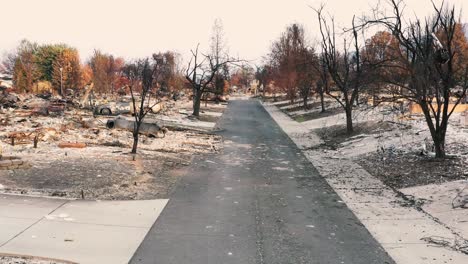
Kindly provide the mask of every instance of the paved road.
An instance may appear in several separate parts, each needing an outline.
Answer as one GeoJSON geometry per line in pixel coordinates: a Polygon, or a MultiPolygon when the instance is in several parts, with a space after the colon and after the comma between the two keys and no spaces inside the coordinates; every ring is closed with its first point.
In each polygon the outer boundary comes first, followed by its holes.
{"type": "Polygon", "coordinates": [[[373,264],[394,263],[358,220],[295,145],[272,119],[259,103],[253,100],[231,101],[221,121],[225,143],[224,150],[222,154],[199,157],[177,187],[168,204],[133,257],[131,263],[172,264],[254,264],[298,264],[302,263],[331,264],[373,264]]]}

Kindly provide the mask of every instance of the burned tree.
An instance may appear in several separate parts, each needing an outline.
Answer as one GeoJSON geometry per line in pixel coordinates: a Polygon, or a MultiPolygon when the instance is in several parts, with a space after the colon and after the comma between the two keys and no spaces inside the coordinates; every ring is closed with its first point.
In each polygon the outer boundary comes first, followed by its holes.
{"type": "Polygon", "coordinates": [[[193,111],[192,115],[196,117],[200,116],[200,106],[202,97],[204,93],[213,88],[215,78],[226,65],[233,63],[240,62],[240,60],[236,59],[231,59],[227,57],[221,57],[219,58],[210,54],[208,55],[202,54],[199,50],[199,46],[198,44],[195,50],[191,50],[192,56],[190,60],[186,69],[185,76],[186,80],[189,82],[192,89],[193,95],[193,111]]]}
{"type": "MultiPolygon", "coordinates": [[[[221,19],[216,19],[213,26],[212,31],[212,35],[210,41],[210,54],[214,60],[217,65],[226,58],[228,57],[228,51],[227,42],[225,38],[224,33],[223,24],[221,19]]],[[[229,64],[224,64],[218,71],[215,75],[213,83],[214,88],[212,92],[218,96],[223,95],[225,92],[226,85],[225,85],[229,78],[229,64]]]]}
{"type": "Polygon", "coordinates": [[[318,59],[317,63],[316,64],[312,64],[312,67],[313,65],[318,76],[318,79],[315,86],[316,88],[316,92],[320,95],[321,111],[322,113],[326,111],[324,96],[326,94],[329,92],[329,87],[330,79],[325,60],[322,53],[318,59]]]}
{"type": "Polygon", "coordinates": [[[171,81],[175,78],[176,74],[176,54],[172,52],[169,51],[162,53],[161,52],[153,54],[153,60],[158,63],[158,78],[156,81],[158,88],[158,92],[161,94],[167,94],[170,92],[171,86],[170,88],[171,81]]]}
{"type": "Polygon", "coordinates": [[[256,66],[255,79],[257,80],[258,84],[258,88],[261,88],[263,99],[267,98],[266,97],[266,93],[268,92],[268,86],[271,80],[271,70],[269,66],[268,65],[264,65],[262,66],[256,66]]]}
{"type": "Polygon", "coordinates": [[[210,60],[210,67],[207,67],[206,63],[207,57],[199,53],[199,44],[194,52],[192,49],[192,57],[187,67],[185,76],[187,80],[190,84],[192,88],[193,98],[192,97],[193,105],[193,111],[192,115],[198,117],[200,113],[200,108],[202,96],[209,86],[213,81],[217,71],[213,73],[210,60]],[[200,58],[201,55],[204,58],[200,58]]]}
{"type": "Polygon", "coordinates": [[[28,92],[32,91],[34,82],[36,81],[39,75],[39,70],[36,63],[35,58],[35,53],[37,52],[38,46],[36,43],[32,43],[26,40],[22,40],[16,52],[15,61],[13,69],[13,81],[14,85],[19,91],[24,92],[28,92]]]}
{"type": "Polygon", "coordinates": [[[347,45],[346,38],[344,39],[343,50],[340,52],[337,47],[334,20],[331,16],[331,26],[328,22],[326,18],[322,15],[323,7],[315,10],[318,18],[321,37],[321,45],[323,53],[322,55],[324,64],[340,95],[333,94],[330,88],[326,94],[333,98],[345,110],[346,116],[346,121],[347,133],[350,134],[353,132],[353,122],[352,117],[353,103],[357,101],[359,93],[359,89],[361,74],[361,65],[359,48],[357,27],[354,26],[354,17],[353,19],[352,36],[354,44],[354,53],[351,54],[350,49],[347,45]]]}
{"type": "Polygon", "coordinates": [[[139,138],[140,129],[146,116],[157,103],[157,102],[152,103],[152,100],[155,100],[155,93],[154,88],[156,87],[160,74],[162,68],[164,68],[165,61],[161,59],[161,57],[154,55],[153,59],[147,58],[138,60],[135,62],[128,64],[122,69],[125,76],[130,81],[128,86],[131,93],[133,113],[134,113],[133,145],[131,153],[136,154],[139,138]],[[145,102],[149,105],[145,108],[145,102]]]}
{"type": "Polygon", "coordinates": [[[303,100],[303,105],[304,109],[308,109],[308,101],[313,89],[314,85],[316,85],[317,76],[316,66],[314,66],[318,64],[318,59],[314,49],[312,48],[302,47],[299,52],[301,60],[298,62],[297,69],[298,76],[297,85],[301,96],[303,100]]]}
{"type": "MultiPolygon", "coordinates": [[[[422,21],[417,18],[407,25],[403,25],[403,21],[408,20],[403,13],[403,1],[393,0],[388,0],[393,12],[392,16],[386,16],[382,13],[376,12],[373,17],[365,20],[364,26],[375,24],[384,26],[391,32],[398,44],[398,49],[392,60],[384,65],[388,69],[382,77],[383,81],[388,84],[387,88],[400,97],[417,104],[421,107],[434,144],[436,158],[442,158],[446,157],[445,144],[445,139],[450,117],[467,92],[468,82],[468,52],[461,52],[460,41],[455,41],[460,20],[457,16],[455,7],[450,8],[445,5],[438,7],[433,4],[433,16],[422,21]]],[[[466,38],[462,37],[462,42],[466,43],[466,38]]]]}

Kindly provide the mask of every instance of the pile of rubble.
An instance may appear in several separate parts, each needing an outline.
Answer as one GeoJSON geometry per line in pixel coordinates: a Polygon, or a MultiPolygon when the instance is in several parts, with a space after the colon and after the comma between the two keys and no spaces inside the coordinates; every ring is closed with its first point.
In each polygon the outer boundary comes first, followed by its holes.
{"type": "MultiPolygon", "coordinates": [[[[129,155],[134,139],[132,134],[135,120],[130,111],[126,113],[121,107],[117,115],[112,106],[116,100],[110,101],[110,97],[100,99],[109,101],[94,108],[82,108],[71,100],[65,100],[45,94],[39,95],[19,95],[13,100],[0,108],[0,157],[0,186],[0,192],[55,195],[77,198],[83,197],[97,199],[140,199],[165,198],[176,181],[173,171],[177,171],[190,164],[192,157],[201,153],[215,153],[221,150],[222,138],[212,133],[215,123],[192,119],[187,113],[191,107],[188,99],[180,98],[176,101],[167,100],[154,105],[159,107],[147,115],[141,128],[138,144],[138,155],[129,155]],[[100,113],[109,106],[111,113],[100,113]]],[[[219,110],[215,116],[219,118],[226,106],[211,104],[202,111],[212,113],[211,109],[219,110]]]]}

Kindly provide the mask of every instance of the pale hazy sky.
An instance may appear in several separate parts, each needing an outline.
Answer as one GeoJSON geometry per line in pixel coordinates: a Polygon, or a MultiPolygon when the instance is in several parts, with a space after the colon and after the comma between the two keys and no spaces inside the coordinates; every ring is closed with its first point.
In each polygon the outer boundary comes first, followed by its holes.
{"type": "MultiPolygon", "coordinates": [[[[94,49],[100,49],[105,52],[126,58],[133,58],[147,56],[157,51],[174,50],[185,56],[199,41],[203,50],[207,49],[213,23],[216,18],[222,19],[231,54],[250,60],[258,60],[267,53],[272,41],[277,38],[287,25],[295,22],[304,24],[311,39],[317,36],[317,18],[310,6],[318,7],[321,2],[326,3],[326,11],[334,15],[340,25],[349,25],[353,14],[360,15],[371,7],[375,6],[378,0],[246,0],[86,0],[0,0],[0,17],[2,21],[0,44],[0,55],[16,46],[22,38],[41,43],[65,43],[77,48],[83,59],[87,59],[94,49]]],[[[408,12],[424,15],[431,9],[430,0],[406,0],[408,12]]],[[[447,2],[462,8],[466,0],[447,0],[447,2]]],[[[463,10],[464,21],[468,21],[468,13],[463,10]]],[[[438,4],[441,0],[435,0],[438,4]]]]}

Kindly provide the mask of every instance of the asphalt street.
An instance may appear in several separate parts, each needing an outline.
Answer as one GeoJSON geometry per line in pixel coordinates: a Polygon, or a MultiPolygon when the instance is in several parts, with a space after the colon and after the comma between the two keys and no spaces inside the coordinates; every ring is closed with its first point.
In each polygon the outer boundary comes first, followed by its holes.
{"type": "Polygon", "coordinates": [[[371,264],[395,263],[387,254],[301,152],[256,100],[232,100],[220,122],[225,147],[221,153],[196,157],[193,163],[172,194],[168,204],[149,232],[133,257],[130,263],[167,264],[245,264],[287,264],[313,263],[318,264],[371,264]]]}

